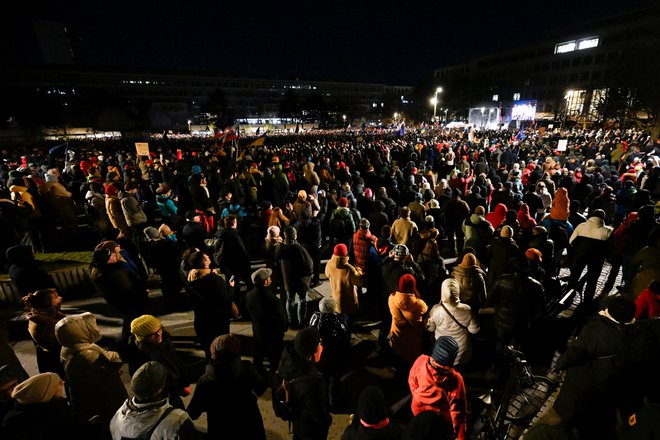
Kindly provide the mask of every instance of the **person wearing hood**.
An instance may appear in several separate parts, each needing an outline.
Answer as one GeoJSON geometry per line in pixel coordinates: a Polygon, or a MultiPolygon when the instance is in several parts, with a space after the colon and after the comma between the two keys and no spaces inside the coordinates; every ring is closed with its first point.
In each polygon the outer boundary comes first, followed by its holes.
{"type": "Polygon", "coordinates": [[[474,213],[464,220],[462,227],[465,237],[465,246],[473,248],[477,253],[477,258],[485,259],[487,255],[488,247],[491,243],[493,239],[494,228],[485,217],[485,211],[483,207],[477,206],[474,211],[474,213]]]}
{"type": "Polygon", "coordinates": [[[5,439],[66,439],[74,437],[81,438],[103,438],[102,433],[97,430],[79,413],[67,403],[64,382],[57,374],[51,372],[38,374],[20,383],[14,387],[11,396],[14,401],[12,406],[1,421],[1,427],[0,431],[5,439]]]}
{"type": "Polygon", "coordinates": [[[403,274],[399,280],[398,290],[389,295],[388,305],[392,319],[388,340],[393,351],[406,365],[412,364],[419,355],[424,352],[423,342],[424,330],[423,316],[428,310],[427,304],[419,298],[419,293],[416,288],[416,281],[414,276],[409,274],[403,274]]]}
{"type": "Polygon", "coordinates": [[[465,440],[467,433],[467,404],[466,389],[462,375],[453,368],[459,349],[458,343],[450,336],[441,336],[435,343],[432,356],[420,355],[411,368],[408,381],[412,396],[411,411],[416,416],[425,411],[432,411],[442,416],[445,421],[453,426],[454,433],[456,440],[465,440]]]}
{"type": "Polygon", "coordinates": [[[517,218],[520,228],[518,236],[523,243],[527,243],[532,235],[533,230],[536,225],[536,221],[531,215],[529,206],[524,202],[520,207],[517,213],[517,218]]]}
{"type": "Polygon", "coordinates": [[[495,206],[494,210],[486,215],[486,219],[491,225],[495,230],[505,221],[507,212],[508,210],[507,206],[503,203],[499,203],[495,206]]]}
{"type": "Polygon", "coordinates": [[[230,320],[237,315],[233,301],[233,294],[230,288],[235,281],[226,282],[226,277],[218,269],[210,270],[211,260],[204,252],[193,252],[188,259],[191,269],[188,273],[187,283],[194,312],[194,327],[197,339],[208,357],[210,344],[218,336],[230,333],[230,320]]]}
{"type": "Polygon", "coordinates": [[[353,417],[350,425],[346,427],[342,435],[341,440],[402,440],[405,432],[405,427],[401,424],[393,420],[391,410],[387,407],[383,393],[377,386],[368,386],[360,394],[357,405],[357,412],[353,417]]]}
{"type": "Polygon", "coordinates": [[[210,346],[211,358],[205,373],[198,381],[187,411],[193,421],[198,419],[202,413],[207,413],[207,433],[210,438],[244,439],[265,440],[266,436],[262,417],[257,402],[257,396],[261,396],[266,391],[268,384],[267,380],[260,375],[250,361],[241,360],[241,346],[239,337],[234,334],[224,334],[216,338],[210,346]]]}
{"type": "Polygon", "coordinates": [[[59,219],[64,229],[72,231],[77,227],[77,218],[75,212],[75,203],[73,199],[73,194],[66,189],[59,181],[58,176],[49,172],[45,176],[45,183],[40,189],[41,199],[44,203],[41,205],[44,209],[44,215],[52,219],[59,219]]]}
{"type": "Polygon", "coordinates": [[[487,304],[486,274],[482,269],[478,259],[474,254],[469,252],[464,255],[460,264],[454,267],[451,273],[451,277],[455,279],[459,284],[460,288],[460,296],[461,302],[470,306],[475,313],[487,304]]]}
{"type": "Polygon", "coordinates": [[[304,179],[309,189],[309,193],[316,194],[320,183],[320,179],[314,168],[315,165],[314,162],[309,161],[303,166],[304,174],[304,179]]]}
{"type": "Polygon", "coordinates": [[[35,260],[32,247],[25,245],[9,247],[6,251],[6,256],[7,260],[11,265],[8,271],[9,277],[16,286],[22,296],[27,295],[38,290],[50,288],[54,287],[54,283],[49,274],[41,267],[39,262],[35,260]]]}
{"type": "Polygon", "coordinates": [[[135,396],[126,400],[115,414],[110,423],[110,430],[113,440],[118,440],[132,438],[191,440],[198,439],[199,435],[187,413],[182,409],[176,408],[169,404],[165,388],[167,373],[165,367],[158,362],[150,361],[141,366],[132,376],[130,386],[135,396]]]}
{"type": "Polygon", "coordinates": [[[284,381],[288,383],[287,387],[290,407],[293,413],[292,424],[293,440],[326,440],[332,420],[327,389],[323,375],[316,368],[314,364],[320,360],[323,349],[318,330],[313,327],[306,327],[297,333],[293,344],[287,345],[283,351],[278,370],[284,381]]]}
{"type": "Polygon", "coordinates": [[[434,332],[434,339],[436,340],[443,336],[452,336],[459,346],[458,353],[455,360],[454,365],[463,365],[470,361],[472,354],[472,349],[470,336],[479,332],[480,327],[475,315],[472,311],[469,305],[460,303],[460,286],[455,279],[449,278],[442,283],[441,292],[441,301],[432,307],[426,323],[426,329],[430,332],[434,332]]]}
{"type": "Polygon", "coordinates": [[[588,305],[592,304],[605,258],[608,254],[608,241],[613,232],[613,228],[604,224],[605,214],[604,210],[596,209],[585,223],[578,225],[571,236],[569,241],[573,248],[573,255],[570,273],[569,286],[577,289],[579,280],[585,267],[587,268],[586,285],[582,295],[583,302],[588,305]]]}
{"type": "Polygon", "coordinates": [[[162,183],[156,191],[156,202],[162,217],[163,222],[164,222],[174,229],[178,226],[180,219],[179,209],[177,205],[177,198],[173,193],[172,189],[168,183],[162,183]]]}
{"type": "Polygon", "coordinates": [[[128,395],[121,379],[119,371],[123,363],[118,353],[106,350],[95,344],[102,338],[96,323],[96,317],[91,313],[87,312],[79,315],[72,315],[62,318],[55,327],[55,334],[62,347],[61,358],[66,376],[69,398],[73,407],[87,419],[97,415],[106,426],[128,395]]]}
{"type": "Polygon", "coordinates": [[[21,299],[28,311],[27,317],[29,321],[28,330],[36,348],[37,365],[40,373],[50,372],[54,372],[64,378],[65,374],[60,358],[61,345],[57,339],[55,333],[55,327],[58,322],[66,316],[60,310],[62,299],[59,295],[56,289],[50,288],[35,291],[25,296],[21,299]]]}
{"type": "Polygon", "coordinates": [[[354,283],[354,280],[363,274],[361,269],[350,264],[346,245],[340,243],[335,246],[333,251],[333,255],[326,265],[325,273],[330,283],[332,296],[336,304],[336,312],[344,315],[345,324],[349,322],[348,315],[357,312],[359,306],[357,292],[357,288],[354,283]]]}
{"type": "Polygon", "coordinates": [[[186,396],[190,394],[190,382],[187,367],[180,358],[168,332],[157,318],[151,315],[143,315],[131,321],[131,331],[132,335],[129,341],[126,358],[129,368],[129,373],[134,373],[144,364],[150,361],[159,362],[166,370],[166,381],[164,390],[168,393],[170,404],[178,408],[185,408],[181,396],[186,396]]]}
{"type": "Polygon", "coordinates": [[[85,195],[87,213],[98,230],[103,239],[111,239],[116,237],[117,232],[113,227],[107,213],[103,192],[103,187],[99,180],[90,182],[89,189],[85,195]]]}

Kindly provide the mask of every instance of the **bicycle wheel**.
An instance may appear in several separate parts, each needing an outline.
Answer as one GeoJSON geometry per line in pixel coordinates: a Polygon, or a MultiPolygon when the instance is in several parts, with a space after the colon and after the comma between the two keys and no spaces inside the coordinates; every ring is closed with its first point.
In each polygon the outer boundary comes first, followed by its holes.
{"type": "Polygon", "coordinates": [[[557,387],[557,383],[545,376],[533,376],[533,385],[520,390],[511,398],[511,402],[505,416],[505,420],[519,426],[526,427],[539,412],[557,387]]]}

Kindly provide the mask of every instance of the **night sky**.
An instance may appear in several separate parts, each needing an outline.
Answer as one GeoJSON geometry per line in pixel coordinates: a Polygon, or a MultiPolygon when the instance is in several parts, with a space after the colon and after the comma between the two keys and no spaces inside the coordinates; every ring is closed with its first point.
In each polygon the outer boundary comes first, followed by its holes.
{"type": "Polygon", "coordinates": [[[368,0],[341,1],[273,1],[269,2],[204,0],[172,1],[145,0],[102,2],[93,0],[79,1],[58,1],[47,4],[17,0],[17,4],[5,14],[0,31],[4,48],[10,47],[0,61],[13,62],[21,46],[25,28],[32,18],[62,21],[73,37],[77,63],[107,66],[210,70],[231,74],[262,75],[378,82],[399,85],[412,85],[435,68],[467,61],[470,57],[535,42],[554,30],[657,4],[657,0],[508,1],[462,1],[388,2],[368,0]]]}

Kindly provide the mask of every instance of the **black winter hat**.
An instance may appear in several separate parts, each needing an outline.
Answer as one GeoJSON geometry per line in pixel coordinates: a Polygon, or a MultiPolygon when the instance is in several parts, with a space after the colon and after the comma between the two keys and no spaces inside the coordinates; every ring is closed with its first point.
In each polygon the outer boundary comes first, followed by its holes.
{"type": "Polygon", "coordinates": [[[313,327],[306,327],[298,332],[295,338],[294,345],[295,350],[299,356],[306,358],[314,354],[316,351],[320,342],[320,335],[317,329],[313,327]]]}
{"type": "Polygon", "coordinates": [[[423,411],[413,418],[408,425],[404,439],[407,440],[451,440],[454,436],[453,427],[438,413],[431,411],[423,411]]]}
{"type": "Polygon", "coordinates": [[[607,311],[611,317],[621,324],[628,324],[633,322],[636,311],[635,303],[632,301],[622,296],[616,296],[610,300],[607,307],[607,311]]]}
{"type": "Polygon", "coordinates": [[[357,409],[357,414],[359,418],[367,424],[374,425],[382,421],[388,417],[388,409],[386,406],[383,392],[375,386],[369,386],[362,391],[359,397],[357,409]]]}

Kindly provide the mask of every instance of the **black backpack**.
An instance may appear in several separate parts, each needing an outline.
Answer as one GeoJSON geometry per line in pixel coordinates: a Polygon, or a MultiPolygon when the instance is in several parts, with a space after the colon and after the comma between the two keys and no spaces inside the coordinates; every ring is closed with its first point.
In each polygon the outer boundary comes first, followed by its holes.
{"type": "Polygon", "coordinates": [[[332,238],[344,238],[350,236],[352,233],[351,228],[350,221],[348,217],[351,213],[343,213],[341,214],[335,214],[332,218],[330,222],[330,233],[332,238]]]}
{"type": "Polygon", "coordinates": [[[321,378],[322,374],[316,370],[309,373],[287,380],[282,375],[278,370],[275,374],[273,380],[273,384],[271,388],[272,392],[272,404],[275,415],[279,418],[285,421],[292,421],[294,417],[294,411],[291,405],[290,398],[290,391],[295,384],[303,381],[321,378]]]}
{"type": "Polygon", "coordinates": [[[549,238],[554,242],[555,250],[560,249],[566,249],[570,246],[568,229],[565,224],[558,222],[552,221],[549,233],[549,238]]]}

